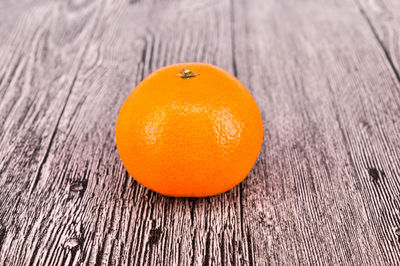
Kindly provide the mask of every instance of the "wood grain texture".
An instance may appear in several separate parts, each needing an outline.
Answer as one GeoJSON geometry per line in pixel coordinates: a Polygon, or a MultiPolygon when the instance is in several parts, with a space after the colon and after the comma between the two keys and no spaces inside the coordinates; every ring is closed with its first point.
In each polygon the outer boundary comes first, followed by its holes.
{"type": "Polygon", "coordinates": [[[210,1],[28,1],[1,1],[0,6],[0,157],[0,265],[318,265],[397,265],[400,260],[400,103],[399,5],[395,0],[343,1],[260,1],[210,1]],[[199,61],[217,64],[234,74],[250,89],[262,112],[264,124],[264,141],[261,153],[252,171],[242,184],[228,192],[214,197],[198,199],[164,197],[142,187],[127,174],[118,157],[114,137],[116,116],[125,98],[144,77],[159,67],[183,61],[199,61]]]}

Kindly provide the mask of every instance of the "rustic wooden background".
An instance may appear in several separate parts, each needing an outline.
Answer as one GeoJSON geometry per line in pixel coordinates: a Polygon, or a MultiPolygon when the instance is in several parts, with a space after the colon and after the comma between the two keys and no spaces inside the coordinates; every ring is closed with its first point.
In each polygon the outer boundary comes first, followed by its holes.
{"type": "Polygon", "coordinates": [[[204,0],[100,1],[0,0],[0,265],[224,265],[400,265],[400,0],[345,1],[341,0],[278,0],[204,0]],[[163,197],[142,187],[127,174],[118,157],[114,137],[116,116],[125,98],[146,75],[159,67],[183,61],[200,61],[216,64],[232,72],[250,89],[262,112],[265,132],[264,144],[256,165],[246,180],[232,191],[214,197],[198,199],[163,197]]]}

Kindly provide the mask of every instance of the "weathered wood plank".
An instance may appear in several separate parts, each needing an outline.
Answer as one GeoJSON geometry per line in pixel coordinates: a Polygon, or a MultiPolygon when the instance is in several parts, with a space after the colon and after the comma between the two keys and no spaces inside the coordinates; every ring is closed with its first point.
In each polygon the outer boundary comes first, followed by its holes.
{"type": "MultiPolygon", "coordinates": [[[[45,198],[53,197],[37,186],[50,175],[46,163],[66,105],[70,99],[83,59],[98,23],[102,9],[102,5],[87,4],[78,9],[71,4],[49,2],[43,5],[39,2],[23,13],[17,24],[15,33],[4,36],[1,51],[11,59],[1,63],[7,65],[6,70],[1,82],[2,101],[0,106],[1,112],[1,177],[1,210],[0,214],[3,237],[0,257],[4,264],[21,264],[36,263],[38,259],[46,259],[37,256],[51,248],[40,249],[41,245],[54,231],[49,230],[49,236],[43,233],[55,226],[50,222],[55,216],[51,216],[50,210],[56,206],[45,198]],[[15,239],[20,239],[16,244],[15,239]]],[[[58,197],[59,203],[62,207],[63,197],[58,197]]],[[[57,179],[51,175],[54,184],[57,179]]],[[[55,222],[62,224],[62,219],[55,222]]],[[[22,5],[18,11],[23,12],[22,5]]]]}
{"type": "MultiPolygon", "coordinates": [[[[400,225],[399,143],[399,82],[394,71],[399,61],[395,58],[396,48],[387,49],[393,57],[392,66],[377,38],[384,30],[373,32],[365,17],[375,10],[356,2],[292,1],[205,1],[188,2],[179,1],[113,1],[72,3],[56,2],[30,3],[29,9],[19,5],[11,6],[0,20],[0,54],[4,59],[0,64],[0,263],[8,265],[64,265],[68,264],[155,265],[363,264],[368,265],[396,264],[400,258],[399,244],[392,228],[400,225]],[[125,171],[119,160],[114,141],[115,120],[121,103],[140,80],[156,68],[180,61],[202,61],[220,65],[238,76],[252,92],[263,114],[265,139],[262,151],[253,171],[241,185],[223,195],[202,199],[177,199],[160,196],[138,185],[125,171]]],[[[385,21],[392,37],[396,35],[395,22],[385,21]]],[[[370,23],[380,23],[371,14],[370,23]]]]}
{"type": "Polygon", "coordinates": [[[400,23],[400,17],[399,15],[400,5],[398,1],[382,0],[376,0],[372,1],[355,1],[365,21],[368,25],[384,53],[388,63],[392,69],[395,77],[400,83],[400,76],[399,71],[400,67],[399,40],[399,32],[398,27],[400,23]]]}
{"type": "Polygon", "coordinates": [[[249,11],[250,18],[263,18],[260,20],[248,19],[253,32],[246,40],[253,45],[243,51],[249,62],[256,62],[261,58],[269,62],[239,69],[239,77],[249,76],[254,93],[264,111],[264,122],[267,131],[264,146],[264,157],[245,183],[246,215],[251,239],[260,239],[266,235],[267,241],[255,245],[255,257],[262,258],[273,264],[283,260],[290,264],[300,262],[304,264],[364,264],[369,265],[396,264],[399,260],[398,244],[392,227],[400,225],[396,214],[399,208],[399,182],[398,125],[399,85],[383,53],[356,6],[351,3],[329,3],[315,1],[297,4],[292,1],[267,2],[240,9],[249,11]],[[370,173],[377,169],[379,178],[376,182],[371,182],[370,173]],[[253,10],[259,10],[259,17],[253,10]]]}

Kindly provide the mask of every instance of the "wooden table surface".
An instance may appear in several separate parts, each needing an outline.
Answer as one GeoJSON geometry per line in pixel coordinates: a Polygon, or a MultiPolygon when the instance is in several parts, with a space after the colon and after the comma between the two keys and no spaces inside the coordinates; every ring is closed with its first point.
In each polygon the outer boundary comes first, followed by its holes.
{"type": "Polygon", "coordinates": [[[1,0],[0,9],[0,265],[318,265],[400,265],[400,0],[345,1],[245,0],[99,1],[1,0]],[[219,65],[237,76],[250,90],[261,110],[264,124],[264,143],[257,162],[246,180],[230,191],[214,197],[197,199],[164,197],[146,189],[133,180],[122,166],[115,145],[115,122],[120,107],[127,96],[144,77],[159,67],[184,61],[201,61],[219,65]]]}

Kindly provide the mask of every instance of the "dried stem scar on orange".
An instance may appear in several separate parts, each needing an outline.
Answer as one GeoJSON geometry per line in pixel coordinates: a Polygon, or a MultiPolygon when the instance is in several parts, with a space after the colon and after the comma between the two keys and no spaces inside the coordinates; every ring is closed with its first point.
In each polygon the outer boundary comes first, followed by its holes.
{"type": "Polygon", "coordinates": [[[263,136],[262,118],[256,103],[249,92],[241,82],[228,72],[219,67],[203,63],[180,63],[161,68],[148,76],[136,87],[123,104],[118,117],[116,127],[116,138],[118,151],[124,165],[131,176],[141,184],[150,189],[164,195],[178,197],[203,197],[222,193],[236,186],[247,176],[254,164],[261,148],[263,136]]]}

